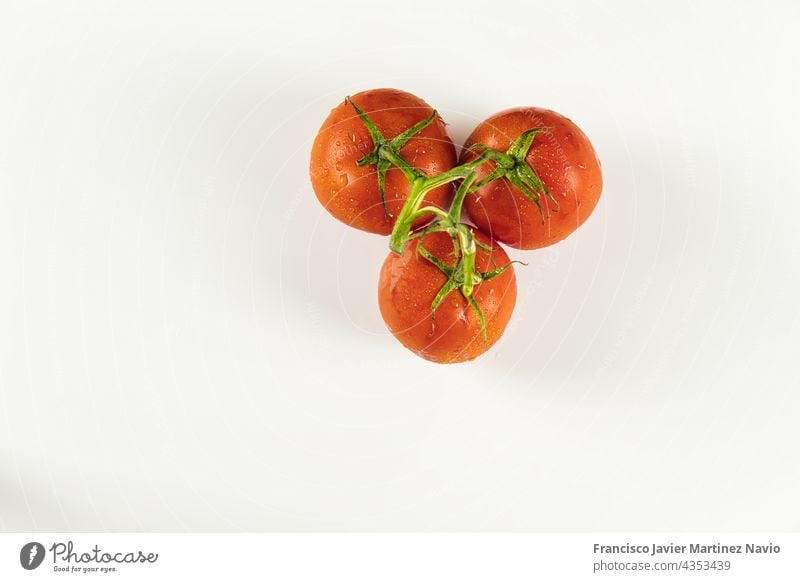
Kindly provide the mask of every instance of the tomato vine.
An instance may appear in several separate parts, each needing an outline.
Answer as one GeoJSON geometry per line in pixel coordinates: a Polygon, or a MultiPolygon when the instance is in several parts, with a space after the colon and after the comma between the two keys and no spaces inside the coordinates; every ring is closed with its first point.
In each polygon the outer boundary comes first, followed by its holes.
{"type": "MultiPolygon", "coordinates": [[[[373,150],[357,161],[358,166],[375,165],[381,201],[385,215],[390,218],[385,199],[385,176],[392,166],[401,171],[410,184],[410,193],[399,213],[390,236],[389,248],[395,253],[402,254],[409,240],[435,232],[446,232],[453,241],[455,264],[451,267],[429,253],[420,243],[416,251],[448,277],[431,304],[433,313],[449,293],[458,290],[475,311],[480,322],[484,343],[486,339],[486,324],[484,314],[472,295],[475,286],[499,275],[517,261],[512,261],[487,272],[481,272],[474,267],[476,254],[483,245],[477,242],[470,227],[460,220],[465,197],[494,180],[506,178],[536,206],[543,222],[545,218],[540,197],[545,196],[553,205],[553,211],[559,211],[558,203],[526,159],[536,136],[547,128],[534,128],[523,132],[504,153],[478,143],[471,146],[475,159],[431,177],[404,160],[400,152],[409,140],[436,120],[438,113],[434,110],[431,115],[390,139],[385,138],[375,123],[348,97],[345,101],[352,106],[369,133],[374,145],[373,150]],[[460,180],[448,211],[429,205],[424,205],[426,195],[436,188],[460,180]],[[492,161],[496,166],[486,177],[476,182],[478,175],[476,168],[492,161]],[[413,223],[426,215],[432,215],[433,221],[417,232],[412,232],[413,223]]],[[[490,253],[492,248],[484,248],[484,252],[490,253]]]]}

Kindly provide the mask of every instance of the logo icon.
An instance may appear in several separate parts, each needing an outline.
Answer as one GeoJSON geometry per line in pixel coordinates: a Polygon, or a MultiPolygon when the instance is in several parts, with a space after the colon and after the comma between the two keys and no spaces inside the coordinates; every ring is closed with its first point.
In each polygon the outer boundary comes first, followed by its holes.
{"type": "Polygon", "coordinates": [[[41,565],[45,557],[45,549],[43,545],[37,542],[29,542],[23,546],[20,552],[20,562],[23,568],[27,570],[32,570],[41,565]]]}

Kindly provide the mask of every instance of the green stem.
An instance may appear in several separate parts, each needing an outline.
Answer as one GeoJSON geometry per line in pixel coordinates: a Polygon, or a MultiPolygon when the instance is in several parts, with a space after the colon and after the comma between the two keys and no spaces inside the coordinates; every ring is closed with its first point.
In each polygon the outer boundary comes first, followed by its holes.
{"type": "Polygon", "coordinates": [[[432,214],[438,218],[443,221],[448,221],[450,217],[448,213],[435,206],[426,206],[418,210],[411,215],[410,219],[412,223],[427,214],[432,214]]]}
{"type": "Polygon", "coordinates": [[[477,144],[470,149],[479,156],[476,159],[461,166],[474,168],[481,164],[486,160],[492,160],[505,169],[511,169],[515,167],[516,163],[515,159],[506,153],[491,149],[481,144],[477,144]]]}
{"type": "Polygon", "coordinates": [[[417,176],[411,183],[409,195],[397,218],[390,237],[390,249],[397,254],[402,254],[407,243],[414,219],[414,215],[419,209],[426,193],[425,187],[427,180],[417,176]]]}
{"type": "Polygon", "coordinates": [[[471,169],[467,168],[465,166],[458,166],[440,174],[427,178],[426,190],[429,191],[459,179],[463,179],[471,169]]]}
{"type": "Polygon", "coordinates": [[[414,221],[418,219],[424,212],[439,215],[432,207],[428,206],[421,210],[421,206],[427,193],[450,182],[464,178],[475,171],[459,166],[441,174],[431,177],[425,177],[417,174],[411,182],[410,193],[399,214],[390,237],[390,249],[399,254],[403,253],[414,221]]]}
{"type": "Polygon", "coordinates": [[[494,154],[505,155],[493,150],[487,150],[481,153],[475,160],[453,168],[435,176],[427,177],[418,170],[409,165],[405,160],[390,149],[381,149],[379,154],[402,170],[412,186],[409,195],[397,218],[390,239],[390,249],[399,254],[403,254],[413,222],[426,213],[431,213],[443,219],[445,218],[430,206],[420,209],[421,204],[428,192],[457,180],[469,181],[467,187],[463,188],[464,181],[457,190],[456,198],[451,206],[450,212],[446,214],[455,224],[459,222],[464,197],[468,194],[470,185],[474,182],[476,175],[475,168],[485,162],[488,157],[494,157],[494,154]]]}
{"type": "Polygon", "coordinates": [[[472,185],[477,177],[477,173],[475,170],[471,170],[465,177],[457,189],[448,214],[450,220],[454,223],[460,222],[461,215],[464,199],[469,192],[472,185]]]}

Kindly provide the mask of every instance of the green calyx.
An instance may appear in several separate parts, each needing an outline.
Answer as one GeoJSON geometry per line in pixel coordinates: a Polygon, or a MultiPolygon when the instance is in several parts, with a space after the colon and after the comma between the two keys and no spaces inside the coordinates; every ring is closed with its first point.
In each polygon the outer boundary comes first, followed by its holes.
{"type": "MultiPolygon", "coordinates": [[[[558,202],[531,166],[527,163],[526,159],[537,134],[544,132],[547,128],[533,128],[522,133],[511,145],[503,156],[498,156],[497,164],[493,171],[484,179],[476,185],[473,191],[496,179],[504,177],[529,199],[535,204],[544,224],[545,218],[541,202],[541,197],[545,196],[554,206],[554,211],[558,211],[560,207],[558,202]]],[[[485,146],[479,144],[475,152],[481,152],[485,150],[485,146]]]]}
{"type": "Polygon", "coordinates": [[[386,205],[385,194],[385,176],[392,165],[398,167],[409,181],[425,176],[421,172],[406,162],[400,154],[400,150],[404,147],[411,138],[430,125],[437,117],[437,112],[433,111],[431,115],[390,140],[386,139],[376,125],[348,96],[346,100],[354,109],[367,129],[373,142],[374,146],[372,151],[357,161],[357,166],[376,165],[378,182],[382,206],[386,217],[390,219],[392,218],[386,205]]]}
{"type": "Polygon", "coordinates": [[[402,254],[409,240],[435,232],[447,232],[453,243],[455,262],[452,267],[433,255],[422,246],[422,239],[417,246],[417,253],[440,270],[448,278],[431,303],[433,314],[451,292],[458,290],[475,311],[481,325],[483,341],[488,341],[485,315],[473,295],[475,287],[501,274],[517,261],[501,266],[495,264],[491,254],[494,249],[477,241],[471,229],[460,220],[465,197],[496,179],[505,178],[536,205],[544,223],[545,217],[541,202],[542,195],[552,202],[555,211],[559,210],[558,203],[526,160],[536,135],[547,129],[536,128],[523,132],[504,153],[480,144],[473,145],[471,149],[476,155],[475,159],[435,176],[429,176],[407,162],[400,152],[410,139],[434,122],[438,115],[436,111],[392,139],[386,139],[373,121],[348,97],[345,101],[352,106],[367,129],[374,144],[373,150],[357,161],[358,166],[375,165],[381,200],[386,217],[392,219],[385,201],[385,184],[387,171],[393,166],[402,171],[410,186],[409,195],[396,219],[389,245],[393,253],[402,254]],[[460,180],[448,212],[430,205],[424,205],[426,195],[435,188],[460,180]],[[478,271],[475,264],[476,255],[479,250],[486,253],[495,268],[487,272],[478,271]],[[434,216],[434,221],[420,232],[412,232],[413,223],[424,216],[434,216]],[[478,182],[476,168],[490,161],[495,164],[494,169],[478,182]]]}
{"type": "Polygon", "coordinates": [[[518,261],[512,261],[502,266],[496,266],[491,253],[494,249],[477,241],[468,227],[462,223],[453,229],[449,229],[454,246],[455,263],[452,267],[423,248],[422,241],[417,245],[417,253],[440,270],[448,278],[435,297],[431,305],[432,312],[435,316],[436,310],[450,293],[458,289],[467,301],[471,308],[475,311],[481,326],[483,342],[487,342],[487,331],[485,315],[473,295],[474,287],[481,283],[492,279],[502,274],[515,263],[525,264],[518,261]],[[478,271],[475,266],[475,258],[477,249],[486,253],[495,268],[491,271],[483,272],[478,271]]]}

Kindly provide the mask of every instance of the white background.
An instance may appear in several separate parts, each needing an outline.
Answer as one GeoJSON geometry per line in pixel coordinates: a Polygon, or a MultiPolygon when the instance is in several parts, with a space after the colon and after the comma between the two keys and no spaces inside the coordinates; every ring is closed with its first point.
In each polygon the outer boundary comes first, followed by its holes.
{"type": "Polygon", "coordinates": [[[3,2],[0,12],[0,476],[0,530],[254,531],[403,530],[796,530],[800,528],[800,377],[798,369],[800,274],[798,212],[800,5],[791,2],[647,3],[325,2],[173,3],[159,2],[3,2]],[[445,368],[417,359],[386,332],[376,305],[376,283],[387,240],[348,229],[327,215],[314,198],[307,175],[310,143],[328,111],[347,94],[382,85],[409,89],[440,110],[458,143],[487,115],[514,105],[544,105],[568,115],[589,134],[602,160],[606,186],[598,209],[579,233],[546,251],[510,253],[530,266],[518,269],[519,304],[503,340],[478,362],[445,368]]]}

